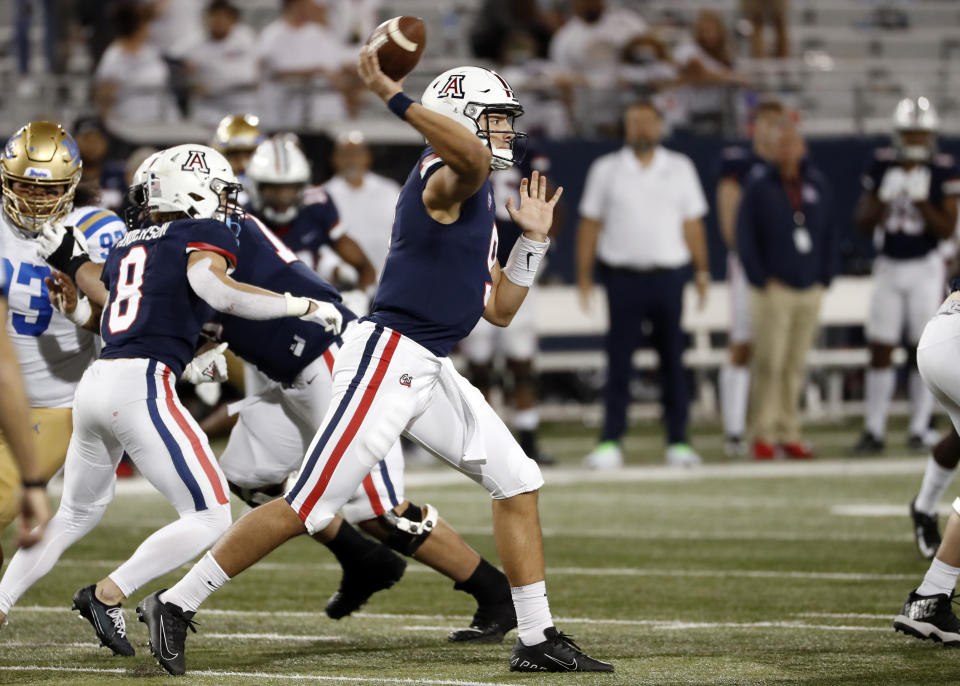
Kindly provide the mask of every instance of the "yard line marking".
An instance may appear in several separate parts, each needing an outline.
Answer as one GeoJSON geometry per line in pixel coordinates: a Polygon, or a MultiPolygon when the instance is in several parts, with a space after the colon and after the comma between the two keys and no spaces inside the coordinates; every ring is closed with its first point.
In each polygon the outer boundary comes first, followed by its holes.
{"type": "MultiPolygon", "coordinates": [[[[711,629],[727,628],[740,629],[755,629],[778,628],[805,630],[860,631],[889,631],[888,628],[870,626],[848,625],[813,624],[783,621],[777,622],[696,622],[649,620],[596,620],[569,618],[556,618],[560,621],[572,624],[578,623],[587,624],[597,623],[644,627],[665,630],[711,629]]],[[[421,625],[409,625],[401,628],[408,631],[447,631],[447,627],[421,625]]]]}
{"type": "MultiPolygon", "coordinates": [[[[300,641],[310,642],[317,641],[343,641],[343,636],[323,635],[311,635],[289,634],[267,633],[205,633],[201,636],[212,639],[249,640],[267,640],[300,641]]],[[[200,633],[197,637],[201,637],[200,633]]]]}
{"type": "MultiPolygon", "coordinates": [[[[908,505],[901,503],[897,504],[877,503],[853,503],[849,504],[834,504],[830,509],[831,515],[854,517],[894,517],[907,518],[909,511],[908,505]]],[[[939,515],[949,515],[953,510],[950,504],[944,504],[939,507],[939,515]]]]}
{"type": "Polygon", "coordinates": [[[4,647],[28,647],[32,648],[41,647],[54,647],[91,648],[97,648],[101,647],[101,643],[71,642],[60,642],[62,641],[50,642],[20,641],[11,641],[3,640],[0,644],[4,647]]]}
{"type": "MultiPolygon", "coordinates": [[[[884,536],[880,535],[870,535],[823,533],[777,533],[755,532],[708,532],[684,530],[622,530],[610,528],[587,529],[579,528],[553,528],[547,527],[542,530],[544,537],[575,537],[608,538],[631,540],[736,541],[748,540],[755,541],[816,542],[820,541],[886,543],[912,542],[915,538],[909,534],[884,536]]],[[[457,532],[468,535],[493,535],[492,526],[457,526],[457,532]]],[[[904,515],[902,506],[899,514],[904,515]]]]}
{"type": "MultiPolygon", "coordinates": [[[[875,573],[800,571],[726,569],[680,569],[592,567],[551,567],[547,570],[550,575],[569,576],[657,577],[702,578],[706,577],[731,578],[805,579],[812,580],[845,581],[907,581],[916,579],[916,574],[889,574],[875,573]]],[[[268,572],[309,569],[315,571],[338,571],[342,568],[337,564],[331,564],[263,562],[250,567],[247,572],[258,570],[268,572]]],[[[97,567],[118,565],[119,561],[83,560],[59,561],[66,566],[86,566],[97,567]]],[[[407,568],[407,573],[433,573],[432,569],[422,565],[412,565],[407,568]]],[[[189,569],[191,565],[182,565],[181,569],[189,569]]]]}
{"type": "Polygon", "coordinates": [[[866,613],[826,613],[806,612],[804,613],[793,613],[793,616],[799,617],[820,618],[856,618],[867,619],[890,620],[895,616],[894,611],[886,614],[866,613]]]}
{"type": "MultiPolygon", "coordinates": [[[[581,485],[585,483],[621,483],[686,481],[709,479],[757,479],[795,477],[804,478],[868,476],[888,476],[922,474],[927,462],[927,457],[863,458],[838,459],[799,463],[795,461],[774,461],[770,463],[729,463],[707,464],[694,469],[681,469],[659,465],[634,466],[611,470],[593,470],[571,467],[553,468],[544,474],[548,485],[581,485]]],[[[472,484],[465,476],[454,470],[437,468],[424,471],[406,472],[405,484],[409,488],[472,484]]],[[[159,499],[163,498],[144,477],[118,480],[115,491],[118,496],[131,495],[135,496],[154,495],[159,499]]],[[[53,495],[61,495],[62,481],[58,480],[50,484],[49,492],[53,495]]]]}
{"type": "MultiPolygon", "coordinates": [[[[275,673],[208,670],[191,670],[188,675],[199,676],[262,679],[268,679],[294,681],[310,681],[389,684],[420,684],[438,686],[525,686],[520,684],[495,681],[472,681],[441,679],[385,677],[336,676],[305,674],[281,674],[275,673]]],[[[96,668],[25,665],[23,666],[0,666],[0,671],[32,671],[70,673],[136,675],[142,677],[143,673],[134,669],[112,668],[96,668]]]]}

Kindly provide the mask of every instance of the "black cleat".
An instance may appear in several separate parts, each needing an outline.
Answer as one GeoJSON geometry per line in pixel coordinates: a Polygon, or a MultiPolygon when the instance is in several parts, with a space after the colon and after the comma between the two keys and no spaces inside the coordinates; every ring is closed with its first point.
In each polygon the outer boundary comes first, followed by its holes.
{"type": "Polygon", "coordinates": [[[469,627],[451,632],[447,638],[449,642],[468,642],[484,644],[501,643],[504,638],[505,634],[517,627],[517,623],[515,611],[512,601],[503,604],[483,606],[479,606],[469,627]]]}
{"type": "Polygon", "coordinates": [[[940,545],[941,539],[937,516],[919,512],[915,506],[916,497],[910,504],[910,513],[913,523],[915,543],[922,557],[926,559],[933,559],[940,545]]]}
{"type": "Polygon", "coordinates": [[[135,654],[134,648],[127,639],[125,621],[122,609],[119,604],[110,607],[95,597],[95,586],[91,585],[78,590],[74,595],[72,609],[80,611],[80,616],[86,619],[93,627],[102,645],[111,649],[114,655],[131,656],[135,654]]]}
{"type": "Polygon", "coordinates": [[[186,672],[185,647],[187,628],[196,633],[196,625],[192,620],[194,612],[184,611],[174,604],[161,602],[158,596],[167,589],[163,589],[142,600],[136,609],[139,616],[139,621],[147,624],[149,635],[149,644],[151,652],[165,670],[172,675],[182,675],[186,672]]]}
{"type": "Polygon", "coordinates": [[[895,630],[922,640],[930,639],[936,642],[942,642],[944,646],[960,647],[960,619],[953,612],[951,606],[951,597],[944,594],[923,597],[912,590],[893,624],[895,630]]]}
{"type": "Polygon", "coordinates": [[[883,452],[885,448],[885,444],[884,440],[875,436],[870,431],[864,431],[859,440],[850,450],[850,454],[854,456],[870,456],[879,454],[883,452]]]}
{"type": "Polygon", "coordinates": [[[920,452],[928,450],[931,446],[923,435],[919,434],[909,434],[906,445],[909,450],[916,452],[920,452]]]}
{"type": "Polygon", "coordinates": [[[547,640],[532,646],[526,646],[518,638],[510,657],[510,671],[525,672],[614,672],[614,666],[610,663],[597,660],[586,655],[574,642],[571,637],[557,631],[555,627],[549,627],[543,631],[547,640]]]}
{"type": "Polygon", "coordinates": [[[379,545],[361,559],[355,569],[344,569],[339,590],[329,598],[325,608],[326,614],[331,618],[337,620],[349,615],[365,604],[375,592],[389,588],[402,578],[407,563],[385,545],[379,545]]]}

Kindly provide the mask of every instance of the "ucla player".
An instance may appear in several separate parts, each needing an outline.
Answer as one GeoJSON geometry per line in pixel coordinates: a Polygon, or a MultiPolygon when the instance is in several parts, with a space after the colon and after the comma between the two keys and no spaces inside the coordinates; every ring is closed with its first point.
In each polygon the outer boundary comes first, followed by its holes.
{"type": "MultiPolygon", "coordinates": [[[[857,454],[872,454],[883,450],[888,408],[896,383],[892,354],[906,330],[908,345],[915,348],[925,324],[934,313],[941,298],[945,278],[943,261],[937,250],[938,243],[954,235],[957,219],[957,197],[960,193],[960,172],[951,156],[936,153],[937,112],[926,97],[901,99],[894,112],[894,147],[877,149],[872,165],[863,178],[864,189],[855,217],[856,225],[862,232],[880,237],[883,242],[873,268],[873,290],[869,317],[865,332],[871,354],[865,382],[866,410],[864,433],[854,449],[857,454]]],[[[910,393],[913,409],[909,430],[909,446],[920,450],[925,446],[933,400],[916,371],[910,372],[910,393]]]]}
{"type": "Polygon", "coordinates": [[[236,236],[221,220],[231,220],[238,184],[226,160],[217,151],[201,146],[179,146],[150,157],[147,205],[153,221],[117,242],[102,269],[85,259],[80,231],[48,229],[63,240],[46,258],[72,278],[82,271],[98,274],[109,294],[101,316],[88,305],[86,326],[99,322],[104,346],[99,359],[86,370],[76,392],[77,425],[68,447],[62,500],[40,543],[15,555],[0,582],[0,623],[23,592],[50,570],[64,550],[95,527],[112,498],[116,467],[122,452],[128,453],[140,471],[175,507],[181,518],[153,533],[123,564],[95,585],[78,590],[73,604],[93,626],[100,641],[118,655],[133,655],[120,603],[144,583],[184,563],[216,539],[231,522],[228,488],[204,434],[179,402],[173,385],[194,355],[201,328],[213,310],[260,319],[303,317],[338,332],[342,315],[333,305],[295,296],[275,293],[237,282],[228,276],[236,264],[236,236]]]}
{"type": "MultiPolygon", "coordinates": [[[[494,354],[499,351],[504,353],[510,378],[509,397],[514,409],[512,423],[523,452],[542,465],[554,464],[553,458],[540,452],[537,440],[539,421],[533,361],[538,345],[535,323],[535,302],[532,290],[507,328],[497,327],[482,318],[460,346],[470,364],[470,380],[487,397],[493,382],[494,354]]],[[[516,196],[521,179],[528,176],[535,170],[544,175],[549,169],[549,159],[541,153],[515,163],[511,168],[491,174],[490,181],[497,200],[516,196]]],[[[521,228],[512,220],[504,205],[496,204],[498,243],[497,260],[505,265],[514,244],[522,234],[521,228]]]]}
{"type": "Polygon", "coordinates": [[[750,383],[751,331],[749,296],[749,285],[736,251],[736,218],[745,179],[754,167],[773,157],[771,133],[773,127],[784,115],[783,105],[776,101],[766,101],[759,104],[753,112],[752,132],[753,148],[734,146],[725,149],[722,154],[717,193],[718,218],[722,236],[728,249],[727,281],[731,299],[731,320],[728,339],[729,357],[720,370],[719,388],[723,428],[725,436],[724,451],[730,457],[746,455],[745,432],[750,383]]]}
{"type": "MultiPolygon", "coordinates": [[[[254,152],[259,144],[263,142],[264,136],[259,127],[259,118],[252,114],[231,114],[222,118],[217,127],[211,146],[226,158],[238,180],[243,185],[246,181],[246,169],[254,152]]],[[[244,202],[242,196],[239,201],[244,202]]]]}
{"type": "Polygon", "coordinates": [[[445,72],[430,83],[417,105],[380,70],[375,53],[368,47],[361,52],[358,71],[368,87],[427,139],[429,146],[411,172],[398,200],[391,247],[370,317],[347,332],[333,368],[333,400],[293,486],[283,498],[248,512],[171,590],[153,593],[137,609],[150,631],[151,651],[168,673],[185,673],[185,635],[200,604],[216,589],[293,536],[321,531],[403,433],[491,491],[496,545],[512,587],[519,637],[511,657],[512,671],[612,671],[612,665],[592,659],[553,626],[545,591],[542,541],[537,512],[537,492],[543,482],[538,466],[522,450],[479,392],[456,372],[447,354],[471,330],[481,316],[507,326],[523,300],[549,244],[548,234],[560,190],[548,202],[545,179],[536,172],[521,184],[519,208],[508,200],[511,216],[524,230],[502,272],[496,258],[497,238],[490,170],[512,166],[518,141],[524,137],[511,126],[522,110],[510,86],[494,71],[466,66],[445,72]]]}
{"type": "MultiPolygon", "coordinates": [[[[26,124],[9,139],[0,158],[0,182],[2,186],[2,211],[0,215],[0,266],[9,313],[2,320],[19,360],[30,406],[30,420],[40,472],[39,482],[46,483],[63,465],[72,428],[73,395],[84,371],[96,356],[94,335],[77,327],[49,304],[45,280],[51,276],[51,269],[37,254],[37,237],[44,223],[67,223],[82,226],[83,238],[95,262],[103,262],[114,242],[124,235],[123,224],[111,211],[90,207],[73,209],[73,201],[82,166],[76,142],[60,125],[40,120],[26,124]]],[[[20,478],[8,445],[0,438],[0,531],[16,517],[20,507],[20,478]]]]}

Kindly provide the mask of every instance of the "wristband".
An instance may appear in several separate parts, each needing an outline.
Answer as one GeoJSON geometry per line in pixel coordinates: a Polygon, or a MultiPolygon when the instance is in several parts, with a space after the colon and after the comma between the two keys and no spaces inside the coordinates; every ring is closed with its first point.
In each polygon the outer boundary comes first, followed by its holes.
{"type": "Polygon", "coordinates": [[[411,98],[401,91],[392,96],[387,103],[388,108],[398,117],[403,120],[407,110],[414,102],[411,98]]]}
{"type": "Polygon", "coordinates": [[[305,315],[309,312],[311,301],[307,298],[292,296],[289,292],[285,292],[284,296],[286,303],[286,316],[291,317],[301,317],[305,315]]]}
{"type": "Polygon", "coordinates": [[[83,297],[78,300],[76,307],[73,312],[64,315],[78,327],[82,327],[88,322],[92,315],[92,307],[87,297],[83,297]]]}
{"type": "Polygon", "coordinates": [[[70,279],[76,283],[76,276],[78,269],[88,262],[92,261],[88,254],[85,253],[82,255],[71,258],[61,271],[71,278],[70,279]]]}
{"type": "Polygon", "coordinates": [[[21,482],[22,488],[26,489],[33,488],[46,488],[46,482],[42,480],[22,480],[21,482]]]}
{"type": "Polygon", "coordinates": [[[522,287],[531,287],[534,282],[537,270],[550,244],[549,238],[544,242],[533,241],[521,235],[516,241],[503,269],[504,275],[513,283],[522,287]]]}

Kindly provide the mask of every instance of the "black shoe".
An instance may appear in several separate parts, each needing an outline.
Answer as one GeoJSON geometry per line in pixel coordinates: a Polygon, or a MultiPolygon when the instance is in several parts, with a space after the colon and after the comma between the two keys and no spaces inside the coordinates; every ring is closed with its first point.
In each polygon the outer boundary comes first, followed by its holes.
{"type": "Polygon", "coordinates": [[[910,503],[910,514],[913,522],[915,543],[922,557],[926,559],[932,559],[936,554],[941,542],[937,516],[919,512],[915,507],[916,498],[910,503]]]}
{"type": "Polygon", "coordinates": [[[546,641],[532,646],[526,646],[518,639],[513,649],[510,660],[510,671],[529,672],[613,672],[614,668],[612,664],[594,659],[586,655],[574,642],[572,638],[558,631],[552,626],[544,630],[546,641]]]}
{"type": "Polygon", "coordinates": [[[909,595],[894,623],[895,630],[923,640],[930,639],[936,642],[941,642],[946,646],[960,646],[960,619],[952,611],[950,597],[944,594],[929,596],[920,596],[913,590],[909,595]]]}
{"type": "Polygon", "coordinates": [[[865,430],[858,442],[851,448],[850,453],[855,456],[869,456],[878,454],[883,452],[885,448],[885,444],[884,440],[875,436],[868,431],[865,430]]]}
{"type": "Polygon", "coordinates": [[[929,447],[923,436],[919,434],[910,434],[906,444],[908,449],[915,452],[927,451],[929,447]]]}
{"type": "Polygon", "coordinates": [[[726,457],[731,458],[737,458],[746,457],[749,451],[749,447],[741,435],[729,435],[725,437],[723,450],[726,457]]]}
{"type": "Polygon", "coordinates": [[[375,592],[390,588],[403,576],[407,563],[385,545],[380,545],[359,560],[356,568],[344,569],[339,590],[329,598],[325,608],[326,614],[331,618],[337,620],[349,615],[365,604],[375,592]]]}
{"type": "Polygon", "coordinates": [[[517,623],[515,611],[512,601],[503,604],[483,606],[479,606],[469,627],[451,632],[447,637],[449,642],[468,642],[486,644],[499,643],[503,641],[505,634],[517,627],[517,623]]]}
{"type": "Polygon", "coordinates": [[[132,656],[136,653],[126,636],[125,619],[120,605],[107,605],[95,597],[95,586],[92,585],[79,590],[74,594],[72,609],[80,611],[80,616],[88,620],[93,627],[102,645],[111,649],[114,655],[132,656]]]}
{"type": "Polygon", "coordinates": [[[185,645],[187,628],[196,633],[196,625],[192,619],[195,613],[186,611],[171,603],[163,603],[158,596],[167,589],[163,589],[142,600],[136,609],[139,616],[139,621],[147,624],[149,635],[149,644],[151,652],[165,670],[172,675],[182,675],[186,672],[185,655],[185,645]]]}

